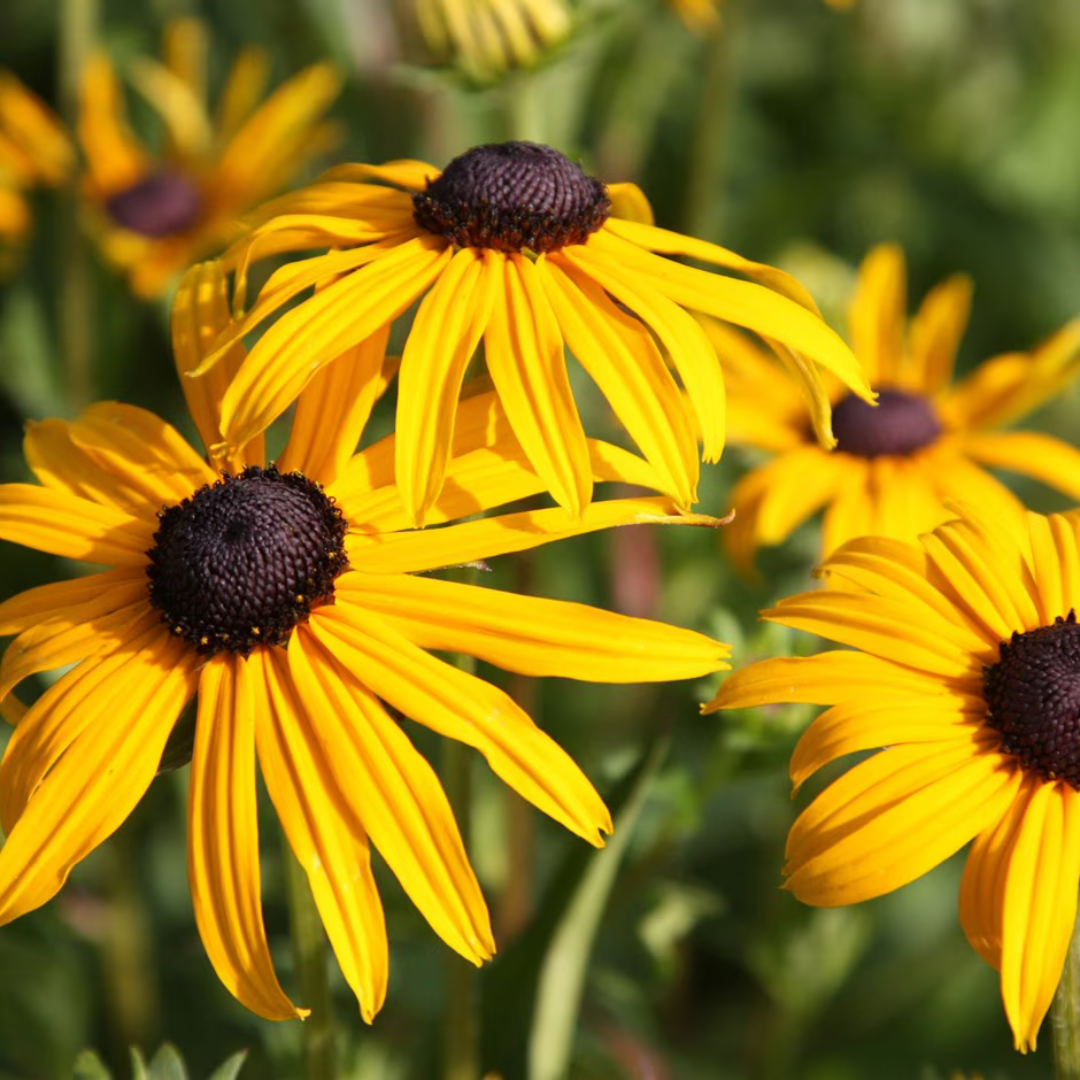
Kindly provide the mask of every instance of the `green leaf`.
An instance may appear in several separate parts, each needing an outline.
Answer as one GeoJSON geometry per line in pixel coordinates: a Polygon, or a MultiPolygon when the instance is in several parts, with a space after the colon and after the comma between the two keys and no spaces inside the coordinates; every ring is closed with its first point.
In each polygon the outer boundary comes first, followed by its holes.
{"type": "Polygon", "coordinates": [[[246,1060],[248,1050],[241,1050],[225,1061],[211,1076],[208,1080],[235,1080],[246,1060]]]}
{"type": "Polygon", "coordinates": [[[164,1043],[158,1050],[150,1064],[148,1080],[187,1080],[187,1073],[182,1059],[176,1048],[172,1044],[164,1043]]]}
{"type": "Polygon", "coordinates": [[[72,1076],[73,1080],[111,1080],[111,1075],[100,1058],[94,1051],[88,1049],[80,1052],[75,1061],[72,1076]]]}
{"type": "Polygon", "coordinates": [[[149,1080],[147,1066],[144,1058],[140,1050],[136,1047],[131,1047],[130,1052],[132,1067],[132,1080],[149,1080]]]}

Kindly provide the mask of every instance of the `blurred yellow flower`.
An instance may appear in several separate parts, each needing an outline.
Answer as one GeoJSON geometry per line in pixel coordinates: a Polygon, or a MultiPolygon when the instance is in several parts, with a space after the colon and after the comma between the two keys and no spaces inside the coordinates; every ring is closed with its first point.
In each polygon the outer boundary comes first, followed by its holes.
{"type": "Polygon", "coordinates": [[[915,316],[907,320],[905,262],[899,246],[883,245],[872,250],[863,263],[849,314],[849,341],[879,399],[874,410],[836,385],[833,394],[833,429],[839,444],[828,454],[813,439],[804,403],[786,381],[777,378],[776,363],[744,337],[714,322],[706,328],[722,359],[729,390],[729,433],[730,441],[772,452],[774,459],[746,474],[731,495],[737,519],[724,535],[738,564],[748,567],[759,547],[781,543],[799,524],[824,507],[822,549],[826,556],[846,540],[867,534],[911,539],[950,517],[943,503],[956,498],[983,505],[991,515],[1016,511],[1018,500],[983,467],[1002,467],[1037,479],[1080,501],[1080,451],[1059,439],[1038,432],[1001,430],[1051,398],[1080,372],[1080,319],[1071,323],[1029,353],[1010,353],[987,361],[960,382],[952,382],[955,355],[970,312],[971,282],[961,274],[945,280],[927,295],[915,316]]]}
{"type": "MultiPolygon", "coordinates": [[[[616,416],[659,474],[660,488],[686,507],[695,500],[699,467],[695,425],[702,435],[706,460],[717,460],[725,440],[724,386],[720,364],[690,309],[729,319],[807,355],[790,357],[801,381],[817,389],[821,363],[858,393],[871,393],[848,347],[821,319],[806,291],[790,276],[725,249],[646,224],[651,212],[640,190],[628,184],[605,186],[550,146],[513,142],[473,148],[440,171],[420,161],[341,166],[309,188],[273,201],[261,213],[261,222],[225,255],[236,273],[237,307],[244,305],[249,264],[279,253],[315,248],[334,249],[278,270],[219,348],[219,354],[312,286],[315,294],[278,318],[254,347],[223,401],[223,435],[230,444],[243,443],[278,417],[319,369],[420,302],[402,357],[397,416],[397,482],[414,521],[420,524],[442,488],[462,381],[482,339],[487,367],[518,439],[554,499],[577,516],[591,501],[592,482],[584,432],[569,381],[563,347],[568,346],[608,400],[616,416]],[[681,255],[755,278],[748,282],[682,264],[669,257],[681,255]],[[671,370],[675,370],[689,393],[681,395],[671,370]]],[[[820,426],[828,429],[828,402],[821,393],[820,426]]]]}
{"type": "Polygon", "coordinates": [[[481,81],[490,80],[515,67],[529,66],[537,61],[544,51],[565,38],[573,23],[567,0],[412,0],[420,29],[430,49],[439,60],[455,64],[472,78],[481,81]]]}
{"type": "MultiPolygon", "coordinates": [[[[301,1015],[275,977],[261,917],[255,759],[289,842],[307,875],[331,944],[368,1021],[382,1005],[388,978],[388,949],[381,905],[371,869],[370,839],[434,930],[455,950],[478,965],[495,951],[487,909],[442,786],[387,707],[483,753],[495,773],[533,804],[595,846],[612,827],[607,808],[579,767],[507,694],[430,652],[456,650],[524,675],[626,683],[693,678],[727,667],[728,647],[698,633],[588,607],[444,580],[431,572],[618,525],[651,522],[716,525],[715,520],[681,514],[668,496],[643,496],[597,502],[577,521],[550,507],[475,520],[476,513],[542,492],[492,392],[473,395],[461,408],[445,492],[431,509],[432,528],[414,533],[393,483],[394,436],[353,454],[371,407],[386,381],[361,380],[375,343],[350,350],[309,384],[298,401],[290,440],[276,466],[266,465],[261,437],[236,454],[218,455],[220,394],[243,355],[239,346],[206,379],[182,381],[207,457],[151,412],[111,402],[91,406],[76,421],[48,420],[30,425],[24,449],[39,483],[0,485],[0,538],[110,569],[29,590],[0,605],[0,635],[17,635],[0,662],[0,702],[17,726],[0,765],[0,924],[42,905],[62,887],[72,867],[124,822],[149,787],[185,702],[198,697],[189,805],[189,874],[197,923],[210,959],[226,987],[251,1010],[271,1020],[301,1015]],[[71,667],[27,710],[12,691],[35,672],[71,667]]],[[[221,268],[212,263],[194,267],[181,283],[173,315],[174,346],[180,375],[192,370],[229,317],[221,268]]],[[[590,440],[587,449],[594,479],[656,488],[649,463],[612,445],[590,440]]]]}
{"type": "Polygon", "coordinates": [[[36,186],[56,186],[66,181],[73,164],[73,149],[62,125],[50,109],[11,73],[0,70],[0,245],[21,241],[30,229],[32,217],[24,192],[36,186]]]}
{"type": "Polygon", "coordinates": [[[1080,516],[1018,514],[993,523],[968,513],[911,543],[885,538],[860,538],[841,548],[819,571],[826,588],[784,599],[762,617],[851,647],[806,658],[767,658],[732,675],[705,711],[796,701],[831,706],[808,727],[794,751],[790,771],[796,789],[821,768],[850,755],[878,749],[827,786],[793,824],[787,843],[786,885],[800,901],[821,907],[853,904],[891,892],[924,874],[971,842],[960,888],[960,919],[969,942],[1000,974],[1005,1011],[1019,1051],[1035,1049],[1037,1033],[1059,983],[1075,920],[1080,872],[1080,542],[1080,516]]]}
{"type": "Polygon", "coordinates": [[[79,136],[86,161],[83,189],[89,223],[107,260],[127,273],[133,291],[144,298],[162,294],[174,278],[198,258],[219,251],[239,234],[238,218],[291,181],[305,164],[332,142],[333,127],[321,118],[340,90],[339,78],[329,64],[316,64],[288,80],[263,101],[269,73],[268,57],[256,47],[243,50],[233,66],[212,118],[208,109],[205,84],[208,41],[204,25],[191,18],[168,23],[164,34],[163,63],[142,57],[131,66],[131,82],[161,119],[165,132],[164,146],[157,152],[138,139],[128,124],[124,95],[109,57],[98,51],[88,60],[81,81],[79,136]]]}
{"type": "Polygon", "coordinates": [[[719,6],[720,0],[667,0],[668,4],[683,21],[688,28],[696,33],[702,33],[719,23],[719,6]]]}

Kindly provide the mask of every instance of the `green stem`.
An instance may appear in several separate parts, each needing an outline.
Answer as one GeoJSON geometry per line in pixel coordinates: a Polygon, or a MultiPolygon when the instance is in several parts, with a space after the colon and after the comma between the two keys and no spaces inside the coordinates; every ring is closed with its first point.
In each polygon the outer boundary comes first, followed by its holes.
{"type": "MultiPolygon", "coordinates": [[[[444,1049],[444,1080],[479,1080],[479,1039],[478,1006],[475,972],[462,958],[447,949],[446,954],[446,1027],[444,1049]]],[[[470,749],[455,740],[445,740],[442,753],[444,787],[462,834],[467,843],[470,827],[472,794],[470,749]]],[[[473,665],[471,658],[459,657],[459,665],[469,671],[473,665]]]]}
{"type": "Polygon", "coordinates": [[[304,1055],[304,1080],[334,1080],[336,1075],[335,1060],[333,1009],[327,973],[327,950],[323,927],[306,876],[287,843],[283,839],[283,856],[287,900],[290,911],[291,930],[303,1004],[312,1011],[303,1025],[304,1055]]]}
{"type": "MultiPolygon", "coordinates": [[[[94,304],[92,270],[89,251],[78,221],[78,183],[76,177],[70,186],[68,194],[69,216],[62,235],[59,297],[61,347],[68,404],[72,412],[77,411],[93,400],[94,304]]],[[[96,0],[62,0],[59,35],[60,54],[59,77],[59,96],[62,113],[72,131],[77,127],[79,88],[83,67],[94,42],[98,11],[96,0]]]]}
{"type": "Polygon", "coordinates": [[[1054,1050],[1055,1076],[1058,1080],[1080,1080],[1080,920],[1074,928],[1061,979],[1051,1009],[1051,1024],[1054,1050]]]}

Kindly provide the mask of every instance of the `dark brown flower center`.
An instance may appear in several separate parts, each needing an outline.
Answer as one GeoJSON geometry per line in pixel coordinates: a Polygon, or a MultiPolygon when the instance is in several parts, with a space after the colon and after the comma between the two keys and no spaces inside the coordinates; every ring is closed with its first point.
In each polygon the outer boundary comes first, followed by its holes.
{"type": "Polygon", "coordinates": [[[509,251],[552,252],[570,244],[581,244],[607,220],[611,207],[604,184],[587,176],[578,165],[548,146],[524,142],[508,142],[477,147],[454,159],[438,179],[429,182],[426,191],[413,195],[415,221],[419,226],[460,246],[509,251]]]}
{"type": "Polygon", "coordinates": [[[166,171],[151,174],[131,187],[113,195],[106,201],[106,209],[114,221],[123,228],[152,239],[158,239],[182,233],[196,224],[202,215],[204,204],[202,193],[192,180],[178,173],[166,171]]]}
{"type": "Polygon", "coordinates": [[[1080,790],[1080,630],[1073,610],[1065,618],[1057,617],[1052,625],[1021,633],[1016,631],[1009,642],[1001,642],[999,662],[984,668],[983,682],[988,724],[1002,734],[1002,749],[1016,756],[1023,766],[1047,780],[1062,779],[1080,790]]]}
{"type": "Polygon", "coordinates": [[[867,458],[909,455],[935,441],[941,435],[942,427],[928,400],[920,395],[897,389],[878,390],[878,403],[876,408],[853,394],[846,396],[833,408],[832,423],[839,451],[867,458]]]}
{"type": "Polygon", "coordinates": [[[179,504],[161,510],[147,569],[151,603],[162,612],[163,622],[201,652],[211,654],[224,650],[246,655],[258,644],[285,645],[294,627],[307,618],[313,607],[332,600],[334,579],[348,567],[343,545],[347,526],[340,511],[319,485],[297,472],[283,474],[273,467],[250,466],[235,477],[225,472],[215,484],[205,486],[179,504]]]}

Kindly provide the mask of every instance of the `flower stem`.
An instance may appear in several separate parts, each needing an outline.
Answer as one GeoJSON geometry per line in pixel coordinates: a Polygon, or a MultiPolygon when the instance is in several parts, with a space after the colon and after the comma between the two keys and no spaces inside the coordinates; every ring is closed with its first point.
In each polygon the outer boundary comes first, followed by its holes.
{"type": "Polygon", "coordinates": [[[1051,1008],[1051,1024],[1054,1050],[1055,1076],[1058,1080],[1080,1080],[1080,919],[1074,928],[1061,979],[1051,1008]]]}
{"type": "Polygon", "coordinates": [[[312,1011],[303,1024],[304,1056],[304,1080],[335,1080],[333,1009],[327,974],[327,951],[323,928],[305,873],[283,838],[283,857],[287,900],[290,911],[291,930],[303,1004],[312,1011]]]}
{"type": "MultiPolygon", "coordinates": [[[[446,951],[446,1025],[444,1049],[444,1080],[479,1080],[478,1046],[479,1042],[478,1006],[475,972],[464,960],[453,952],[446,951]]],[[[462,834],[467,841],[470,829],[472,790],[470,749],[454,740],[446,740],[442,751],[443,779],[445,790],[462,834]]],[[[459,666],[470,668],[472,658],[459,658],[459,666]]]]}

